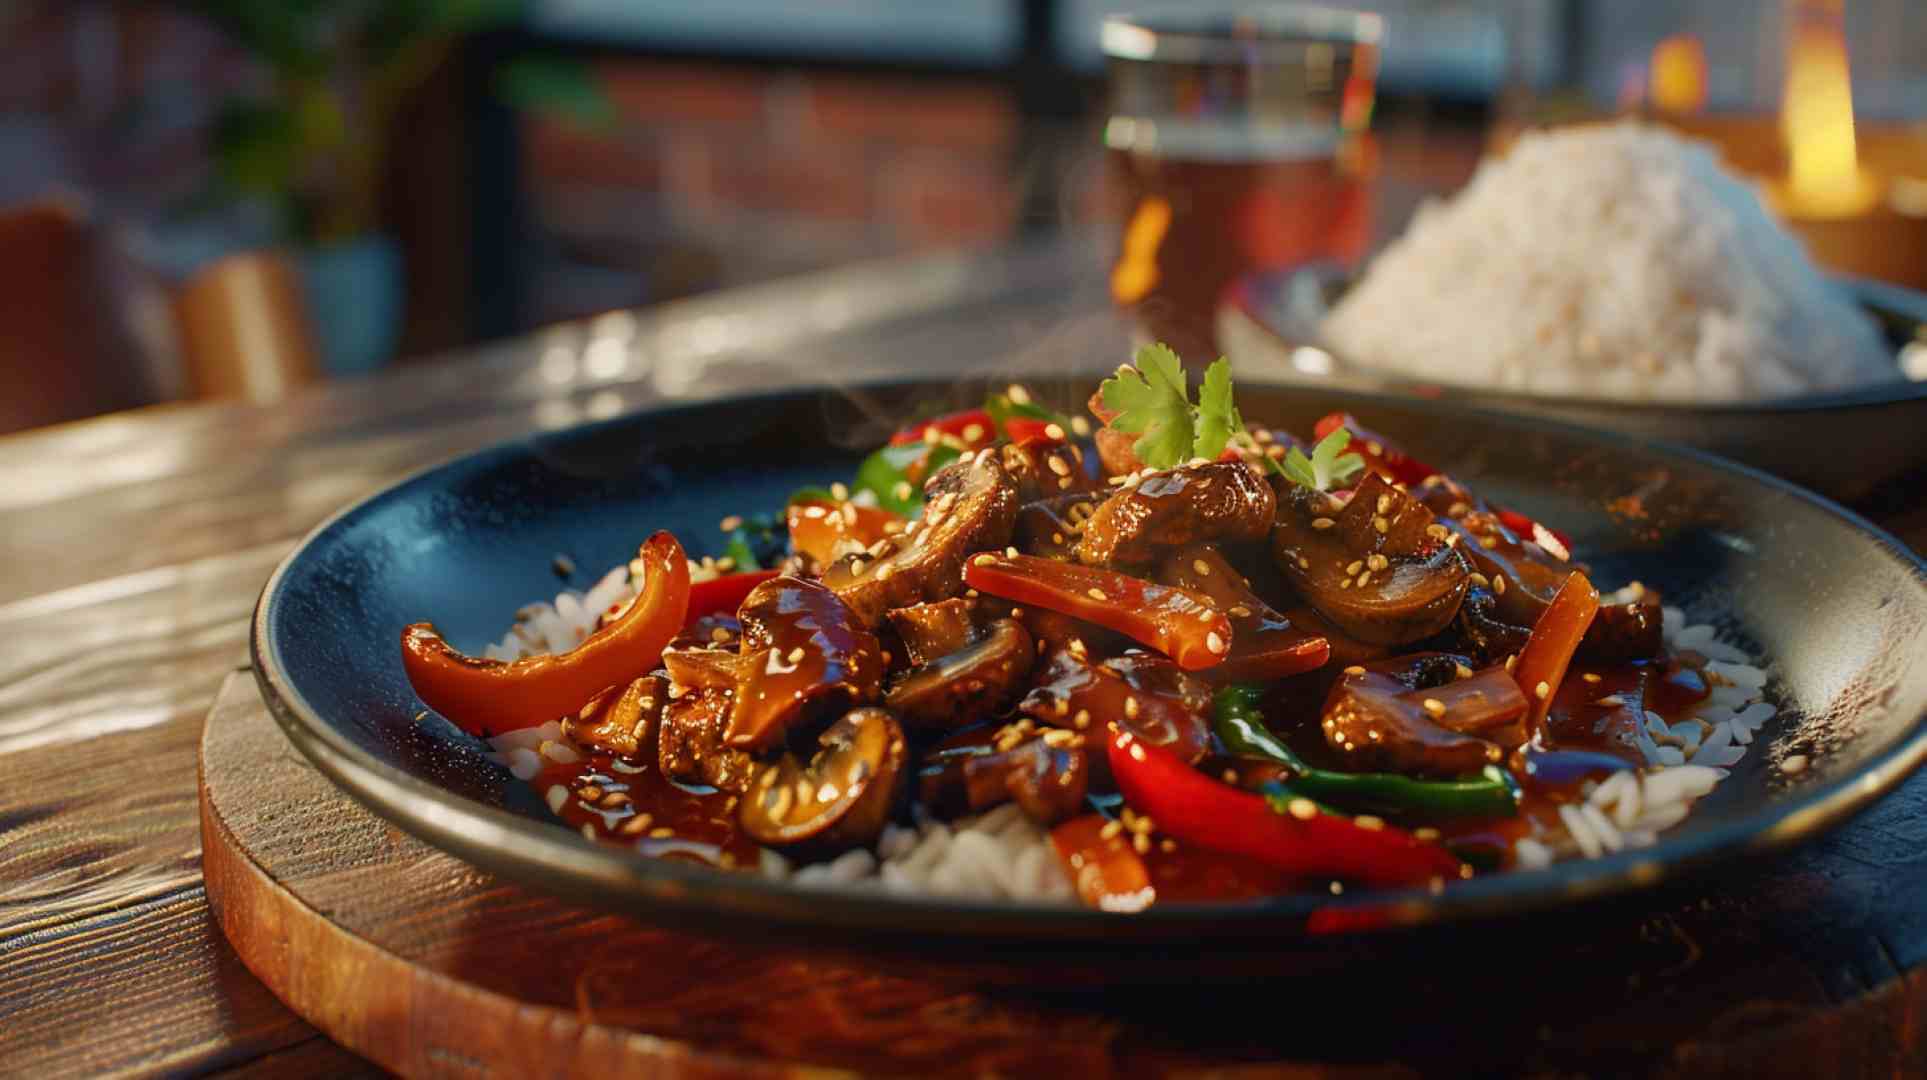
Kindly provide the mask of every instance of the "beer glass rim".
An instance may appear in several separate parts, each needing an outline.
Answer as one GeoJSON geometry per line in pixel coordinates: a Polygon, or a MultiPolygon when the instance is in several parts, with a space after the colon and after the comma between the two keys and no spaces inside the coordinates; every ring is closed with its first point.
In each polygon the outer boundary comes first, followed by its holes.
{"type": "Polygon", "coordinates": [[[1229,63],[1275,63],[1294,56],[1312,45],[1376,45],[1384,34],[1384,18],[1374,12],[1289,3],[1259,4],[1215,3],[1156,6],[1105,16],[1100,23],[1100,44],[1106,59],[1196,64],[1229,63]]]}

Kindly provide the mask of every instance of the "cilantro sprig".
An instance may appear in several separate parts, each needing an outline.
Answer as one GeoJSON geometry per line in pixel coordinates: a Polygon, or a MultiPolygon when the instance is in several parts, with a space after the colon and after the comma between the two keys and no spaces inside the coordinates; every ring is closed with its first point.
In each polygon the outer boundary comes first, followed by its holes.
{"type": "Polygon", "coordinates": [[[1221,357],[1207,368],[1195,406],[1191,402],[1188,378],[1176,353],[1162,343],[1143,346],[1135,353],[1133,365],[1125,365],[1099,387],[1105,408],[1116,414],[1108,425],[1115,430],[1140,436],[1132,447],[1138,459],[1155,468],[1172,468],[1194,458],[1215,459],[1234,438],[1246,437],[1244,424],[1233,399],[1229,361],[1221,357]]]}
{"type": "Polygon", "coordinates": [[[1195,458],[1216,459],[1229,444],[1253,451],[1275,472],[1294,482],[1321,492],[1343,484],[1365,467],[1359,454],[1344,452],[1352,436],[1342,427],[1318,443],[1309,457],[1293,446],[1282,464],[1257,446],[1235,404],[1229,361],[1222,356],[1206,368],[1195,406],[1191,400],[1189,382],[1178,355],[1161,342],[1138,348],[1132,365],[1125,365],[1099,387],[1104,407],[1116,414],[1108,425],[1115,430],[1139,436],[1132,449],[1139,460],[1155,468],[1173,468],[1195,458]]]}
{"type": "Polygon", "coordinates": [[[1287,479],[1316,491],[1326,491],[1342,486],[1366,466],[1358,453],[1343,453],[1351,442],[1351,432],[1341,427],[1334,430],[1314,446],[1312,454],[1308,457],[1295,446],[1288,450],[1280,470],[1287,479]]]}

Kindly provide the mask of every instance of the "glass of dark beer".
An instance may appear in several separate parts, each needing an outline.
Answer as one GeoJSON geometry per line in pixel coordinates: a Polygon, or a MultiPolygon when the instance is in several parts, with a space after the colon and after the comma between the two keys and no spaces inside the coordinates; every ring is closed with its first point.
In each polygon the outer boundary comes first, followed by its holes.
{"type": "Polygon", "coordinates": [[[1217,355],[1214,316],[1225,291],[1244,275],[1322,259],[1353,260],[1363,255],[1370,231],[1365,142],[1373,104],[1382,20],[1371,13],[1285,4],[1218,8],[1194,6],[1104,19],[1100,32],[1108,70],[1109,110],[1103,133],[1113,179],[1124,206],[1124,226],[1111,276],[1112,297],[1131,316],[1141,339],[1167,341],[1190,362],[1205,363],[1217,355]]]}

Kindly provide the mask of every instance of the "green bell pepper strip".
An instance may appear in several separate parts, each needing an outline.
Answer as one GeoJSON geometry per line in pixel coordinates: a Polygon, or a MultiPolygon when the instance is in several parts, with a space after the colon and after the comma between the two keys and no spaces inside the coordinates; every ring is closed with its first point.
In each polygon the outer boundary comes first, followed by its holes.
{"type": "Polygon", "coordinates": [[[1265,727],[1258,706],[1264,688],[1250,684],[1230,684],[1219,689],[1214,696],[1214,731],[1232,755],[1277,761],[1291,770],[1290,792],[1307,798],[1385,814],[1423,818],[1491,818],[1516,816],[1520,792],[1511,775],[1497,766],[1487,766],[1478,777],[1444,781],[1427,781],[1390,773],[1348,773],[1311,767],[1265,727]]]}
{"type": "Polygon", "coordinates": [[[947,446],[932,446],[919,443],[884,446],[865,458],[859,466],[852,485],[852,491],[870,491],[874,493],[881,508],[904,516],[915,516],[923,507],[923,481],[960,455],[958,450],[947,446]],[[912,481],[908,474],[909,468],[923,462],[920,479],[912,481]],[[908,497],[899,495],[899,486],[909,483],[908,497]]]}

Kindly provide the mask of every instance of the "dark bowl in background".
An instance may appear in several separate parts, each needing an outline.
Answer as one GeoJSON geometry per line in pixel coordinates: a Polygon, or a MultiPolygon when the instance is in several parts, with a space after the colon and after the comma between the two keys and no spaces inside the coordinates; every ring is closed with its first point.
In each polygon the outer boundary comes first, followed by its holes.
{"type": "MultiPolygon", "coordinates": [[[[1512,939],[1521,912],[1563,913],[1574,903],[1651,887],[1720,861],[1777,850],[1834,825],[1896,784],[1927,752],[1927,570],[1920,559],[1863,520],[1782,481],[1696,453],[1542,420],[1321,388],[1240,382],[1244,416],[1303,432],[1322,414],[1342,407],[1493,497],[1570,534],[1604,586],[1637,577],[1769,659],[1771,696],[1783,709],[1738,768],[1686,823],[1646,850],[1456,884],[1440,893],[1297,895],[1250,903],[1160,906],[1135,916],[1050,906],[897,897],[854,889],[810,889],[643,857],[587,841],[552,818],[531,788],[482,758],[482,745],[421,708],[402,673],[397,640],[403,624],[431,617],[458,646],[474,650],[503,633],[517,607],[559,591],[551,560],[564,553],[583,571],[571,584],[583,588],[655,527],[673,528],[697,553],[718,553],[722,516],[777,505],[793,487],[843,478],[880,432],[864,430],[846,391],[807,391],[651,411],[506,444],[427,470],[343,511],[317,528],[271,576],[256,611],[251,642],[259,684],[280,726],[319,768],[380,816],[489,871],[633,917],[741,938],[776,937],[954,966],[991,965],[1038,983],[1330,970],[1425,935],[1488,946],[1512,939]],[[1779,754],[1811,752],[1816,765],[1794,781],[1773,766],[1779,754]]],[[[913,383],[861,388],[866,410],[930,400],[981,400],[982,385],[913,383]]],[[[1068,408],[1089,394],[1091,383],[1054,377],[1031,383],[1037,396],[1068,408]]]]}
{"type": "Polygon", "coordinates": [[[1857,390],[1739,403],[1689,404],[1638,402],[1484,389],[1470,385],[1429,381],[1346,363],[1341,356],[1328,371],[1319,363],[1294,364],[1294,349],[1307,345],[1321,348],[1318,326],[1354,279],[1335,264],[1312,264],[1289,270],[1252,275],[1236,284],[1219,318],[1219,341],[1246,374],[1341,389],[1399,395],[1567,421],[1638,438],[1679,443],[1748,464],[1846,503],[1856,502],[1884,484],[1927,467],[1927,382],[1907,379],[1900,364],[1904,349],[1927,350],[1927,294],[1869,279],[1836,276],[1833,282],[1876,321],[1895,358],[1895,380],[1857,390]]]}

